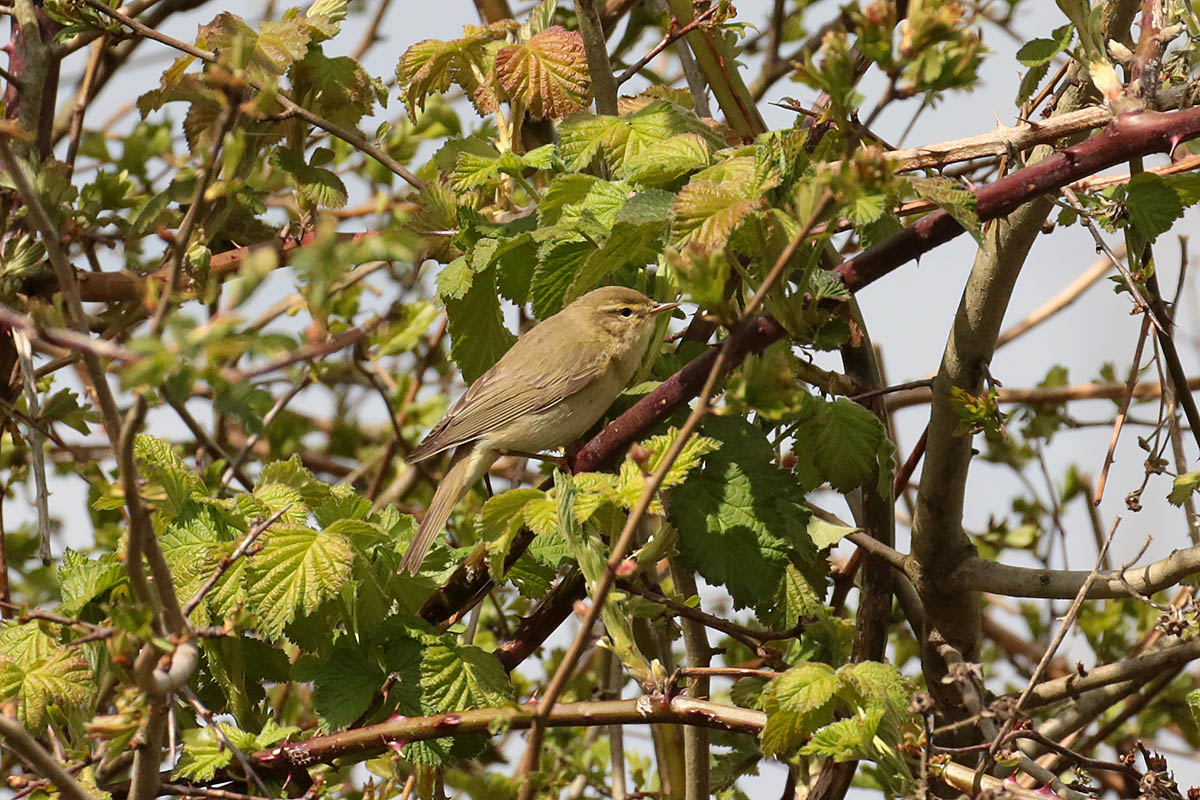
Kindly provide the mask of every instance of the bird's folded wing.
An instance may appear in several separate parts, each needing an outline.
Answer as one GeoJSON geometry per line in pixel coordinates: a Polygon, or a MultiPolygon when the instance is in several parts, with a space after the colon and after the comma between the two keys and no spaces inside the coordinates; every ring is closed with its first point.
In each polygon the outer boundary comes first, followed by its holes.
{"type": "Polygon", "coordinates": [[[543,364],[521,363],[507,355],[502,361],[508,369],[498,369],[500,363],[479,378],[449,410],[446,415],[408,457],[409,462],[421,461],[442,452],[473,441],[523,415],[548,409],[584,388],[602,374],[607,364],[607,359],[599,355],[576,363],[568,370],[547,370],[543,364]]]}

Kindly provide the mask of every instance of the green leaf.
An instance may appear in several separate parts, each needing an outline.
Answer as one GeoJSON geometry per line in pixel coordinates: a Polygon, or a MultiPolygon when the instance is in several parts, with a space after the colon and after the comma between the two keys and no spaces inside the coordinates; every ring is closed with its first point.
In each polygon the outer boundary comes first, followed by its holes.
{"type": "Polygon", "coordinates": [[[546,190],[538,206],[539,225],[545,228],[559,224],[568,228],[575,223],[583,212],[590,212],[604,227],[611,227],[616,221],[617,214],[625,205],[631,191],[629,184],[617,181],[607,181],[590,175],[574,174],[558,175],[546,190]]]}
{"type": "Polygon", "coordinates": [[[267,720],[258,736],[226,723],[216,723],[220,730],[219,735],[213,726],[185,730],[183,734],[183,754],[173,773],[173,778],[206,781],[213,779],[217,771],[231,764],[234,756],[226,741],[244,753],[249,753],[269,747],[299,731],[298,727],[277,725],[273,720],[267,720]]]}
{"type": "Polygon", "coordinates": [[[1133,176],[1126,188],[1125,201],[1131,226],[1146,242],[1151,242],[1159,235],[1171,229],[1174,222],[1183,215],[1183,206],[1177,193],[1161,177],[1148,172],[1143,172],[1133,176]]]}
{"type": "Polygon", "coordinates": [[[427,714],[503,705],[512,700],[512,688],[507,675],[497,658],[477,647],[446,644],[436,644],[425,648],[422,654],[420,671],[421,675],[422,709],[427,714]]]}
{"type": "Polygon", "coordinates": [[[909,704],[913,691],[912,681],[904,676],[894,665],[880,662],[867,661],[846,665],[838,670],[843,689],[850,688],[854,689],[854,697],[850,699],[855,706],[881,707],[890,713],[904,717],[910,716],[909,704]]]}
{"type": "Polygon", "coordinates": [[[797,438],[802,437],[812,444],[814,461],[821,474],[840,492],[846,492],[865,484],[874,476],[879,448],[884,438],[884,432],[878,419],[866,408],[845,398],[840,398],[832,403],[826,403],[817,415],[797,432],[797,438]]]}
{"type": "Polygon", "coordinates": [[[815,732],[808,743],[799,750],[802,755],[817,755],[831,758],[836,762],[844,762],[862,758],[870,758],[874,753],[870,745],[883,714],[882,709],[873,709],[861,713],[859,716],[836,721],[815,732]]]}
{"type": "Polygon", "coordinates": [[[1187,499],[1192,496],[1200,485],[1200,472],[1189,472],[1176,477],[1171,490],[1167,497],[1168,502],[1176,506],[1182,506],[1187,499]]]}
{"type": "Polygon", "coordinates": [[[672,239],[675,246],[681,246],[693,241],[706,246],[717,246],[727,241],[737,226],[749,213],[766,207],[766,200],[755,185],[744,182],[719,182],[693,179],[677,195],[673,208],[675,222],[672,239]]]}
{"type": "Polygon", "coordinates": [[[553,26],[533,36],[523,43],[504,46],[497,52],[495,60],[496,78],[509,98],[523,102],[532,116],[558,119],[585,108],[591,97],[591,82],[582,37],[577,31],[568,31],[560,26],[553,26]]]}
{"type": "Polygon", "coordinates": [[[437,276],[437,284],[438,294],[445,300],[461,300],[471,288],[475,273],[468,261],[465,257],[459,257],[446,266],[437,276]]]}
{"type": "Polygon", "coordinates": [[[824,549],[836,544],[849,534],[860,529],[853,527],[837,525],[813,515],[808,521],[807,532],[809,537],[818,549],[824,549]]]}
{"type": "MultiPolygon", "coordinates": [[[[645,485],[647,475],[655,472],[680,432],[672,426],[664,435],[655,436],[641,443],[641,447],[650,454],[643,466],[627,454],[620,470],[615,499],[625,508],[632,509],[640,497],[645,485]]],[[[693,435],[688,440],[667,472],[660,486],[660,491],[682,484],[690,472],[698,468],[706,455],[715,452],[722,446],[719,440],[706,436],[693,435]]],[[[660,500],[655,499],[651,507],[651,513],[662,513],[660,500]]]]}
{"type": "Polygon", "coordinates": [[[976,212],[976,198],[974,194],[952,179],[939,177],[929,178],[917,178],[909,177],[909,181],[919,197],[931,201],[951,215],[970,234],[981,244],[981,223],[976,212]]]}
{"type": "Polygon", "coordinates": [[[711,141],[717,147],[722,145],[712,132],[691,112],[664,100],[656,100],[631,113],[620,116],[600,116],[580,113],[567,118],[558,126],[560,152],[571,171],[579,171],[586,167],[597,154],[603,155],[610,167],[616,169],[648,147],[684,133],[695,133],[711,141]]]}
{"type": "Polygon", "coordinates": [[[280,521],[264,537],[266,541],[262,551],[254,557],[250,572],[250,597],[258,615],[261,632],[271,639],[277,639],[297,614],[315,612],[322,602],[336,595],[349,575],[353,553],[351,543],[345,536],[318,531],[280,521]]]}
{"type": "Polygon", "coordinates": [[[784,755],[796,750],[818,729],[832,721],[838,680],[835,671],[827,665],[813,662],[802,662],[772,681],[763,691],[762,703],[768,719],[761,736],[764,753],[770,755],[784,755]]]}
{"type": "Polygon", "coordinates": [[[471,287],[461,299],[446,301],[448,328],[451,339],[451,355],[468,383],[472,382],[486,371],[511,347],[516,337],[505,328],[500,309],[500,299],[496,290],[494,268],[476,276],[471,287]]]}
{"type": "Polygon", "coordinates": [[[58,570],[58,576],[62,600],[58,610],[61,615],[72,617],[78,614],[91,601],[101,597],[115,587],[127,584],[127,574],[123,563],[116,553],[104,553],[97,559],[93,560],[67,547],[58,570]]]}
{"type": "Polygon", "coordinates": [[[598,251],[594,243],[576,235],[569,235],[568,237],[548,240],[539,247],[537,264],[530,287],[534,313],[538,318],[543,319],[561,310],[567,301],[567,292],[576,281],[591,257],[598,251]]]}
{"type": "Polygon", "coordinates": [[[704,423],[704,433],[721,443],[720,449],[705,456],[703,468],[693,472],[673,491],[668,510],[670,519],[680,533],[680,553],[683,563],[699,572],[710,584],[727,586],[737,608],[769,601],[787,565],[794,559],[811,564],[817,553],[806,532],[808,513],[803,503],[803,493],[792,476],[772,463],[775,454],[761,431],[747,421],[732,417],[711,417],[704,423]]]}
{"type": "Polygon", "coordinates": [[[1074,35],[1074,27],[1069,24],[1053,30],[1051,39],[1034,39],[1024,44],[1018,51],[1016,55],[1018,61],[1025,66],[1036,67],[1047,65],[1053,58],[1066,49],[1074,35]]]}
{"type": "Polygon", "coordinates": [[[17,716],[21,723],[31,732],[41,732],[51,718],[88,704],[95,692],[94,673],[81,649],[63,647],[42,632],[35,621],[21,625],[6,625],[0,637],[0,698],[12,698],[18,703],[17,716]]]}
{"type": "Polygon", "coordinates": [[[818,711],[833,701],[839,686],[839,678],[834,669],[826,664],[815,662],[806,662],[794,666],[772,682],[771,689],[771,705],[780,708],[807,713],[818,711]]]}
{"type": "Polygon", "coordinates": [[[626,159],[616,172],[616,176],[644,186],[665,186],[679,181],[687,175],[711,164],[712,149],[708,139],[696,133],[685,133],[650,145],[626,159]]]}
{"type": "Polygon", "coordinates": [[[326,732],[347,728],[365,712],[387,677],[381,668],[370,661],[364,648],[343,636],[329,653],[320,656],[306,655],[298,660],[292,670],[292,680],[315,683],[314,706],[321,723],[321,729],[326,732]]]}

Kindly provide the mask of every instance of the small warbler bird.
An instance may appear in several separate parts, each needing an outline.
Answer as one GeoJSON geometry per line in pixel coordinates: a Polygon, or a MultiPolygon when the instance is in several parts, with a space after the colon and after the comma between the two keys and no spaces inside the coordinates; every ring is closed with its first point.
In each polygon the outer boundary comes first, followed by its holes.
{"type": "Polygon", "coordinates": [[[415,574],[460,497],[486,474],[501,454],[508,452],[533,453],[564,447],[579,437],[602,416],[637,370],[647,350],[655,324],[655,315],[677,307],[678,303],[657,303],[634,289],[613,286],[592,290],[522,335],[492,368],[474,382],[407,459],[412,464],[453,449],[449,468],[438,487],[417,532],[401,560],[399,570],[415,574]]]}

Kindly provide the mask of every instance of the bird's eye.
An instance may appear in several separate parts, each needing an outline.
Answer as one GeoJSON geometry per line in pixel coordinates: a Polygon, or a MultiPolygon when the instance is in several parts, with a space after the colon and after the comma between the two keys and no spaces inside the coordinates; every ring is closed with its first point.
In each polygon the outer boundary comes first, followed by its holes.
{"type": "Polygon", "coordinates": [[[634,312],[632,308],[628,307],[622,307],[619,312],[621,316],[627,318],[632,316],[634,312]]]}

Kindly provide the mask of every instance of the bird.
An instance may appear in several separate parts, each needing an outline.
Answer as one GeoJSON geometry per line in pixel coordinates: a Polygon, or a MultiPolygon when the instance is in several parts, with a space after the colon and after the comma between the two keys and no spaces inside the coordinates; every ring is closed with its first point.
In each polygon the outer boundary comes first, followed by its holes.
{"type": "Polygon", "coordinates": [[[435,539],[443,532],[451,511],[463,494],[485,475],[502,453],[536,453],[569,445],[599,420],[636,372],[649,346],[657,315],[678,307],[678,302],[658,303],[635,289],[611,285],[588,292],[519,337],[512,347],[451,406],[445,415],[406,459],[414,464],[451,450],[450,466],[438,486],[417,531],[400,560],[399,572],[417,573],[435,539]]]}

